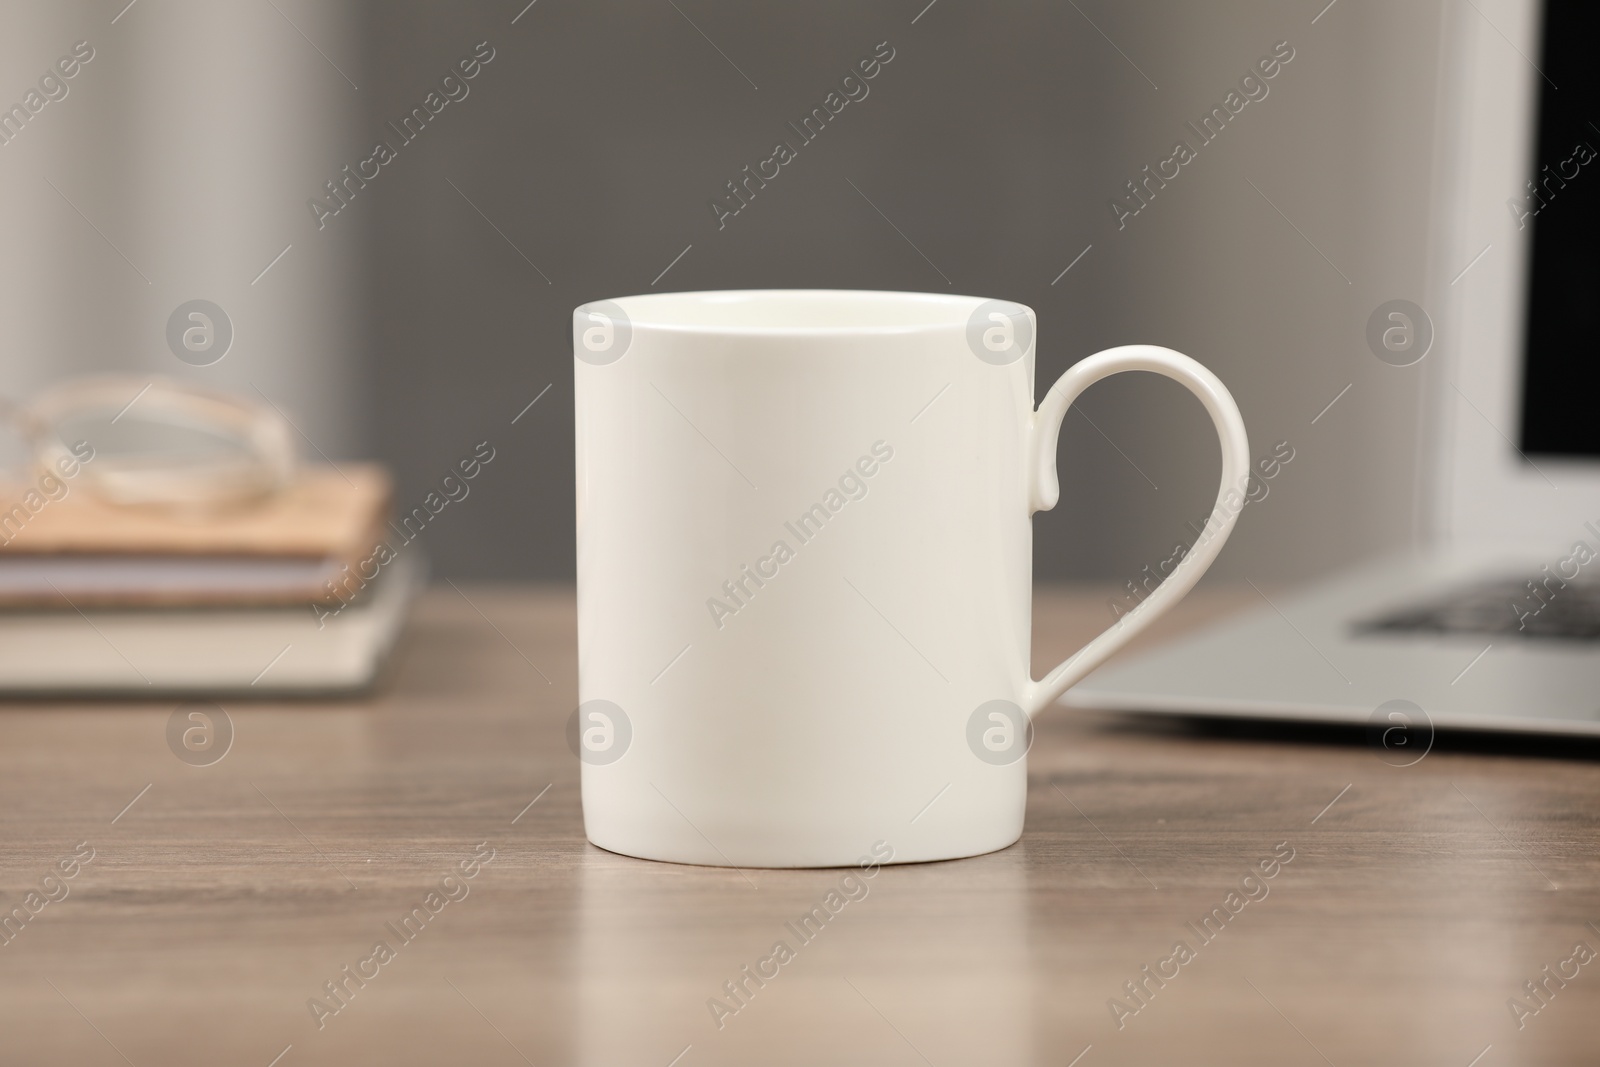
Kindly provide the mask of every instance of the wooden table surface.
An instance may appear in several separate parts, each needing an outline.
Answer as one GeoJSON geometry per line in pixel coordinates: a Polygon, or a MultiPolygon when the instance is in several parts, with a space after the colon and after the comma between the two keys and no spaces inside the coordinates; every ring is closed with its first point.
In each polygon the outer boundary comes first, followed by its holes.
{"type": "MultiPolygon", "coordinates": [[[[416,1063],[645,1065],[764,1064],[1191,1064],[1478,1065],[1600,1063],[1600,960],[1578,962],[1600,942],[1600,767],[1594,746],[1441,739],[1418,765],[1392,768],[1355,732],[1233,727],[1056,711],[1043,719],[1031,758],[1027,829],[1019,845],[978,859],[889,868],[719,1028],[707,1004],[835,885],[840,871],[735,872],[631,860],[587,845],[564,725],[576,701],[574,613],[570,589],[432,589],[417,608],[393,679],[369,702],[228,705],[236,736],[226,757],[207,767],[186,766],[167,747],[169,705],[0,705],[0,910],[37,909],[0,940],[0,1064],[110,1065],[416,1063]],[[476,875],[451,881],[406,942],[390,930],[465,860],[476,875]],[[317,1015],[308,1005],[333,980],[345,981],[343,1007],[317,1015]],[[1190,927],[1221,906],[1232,918],[1208,943],[1190,927]],[[1270,879],[1243,881],[1273,856],[1291,856],[1270,879]],[[377,970],[359,987],[343,968],[377,970]]],[[[1045,589],[1036,597],[1036,662],[1053,662],[1106,621],[1103,594],[1045,589]]],[[[1152,637],[1170,634],[1245,602],[1228,588],[1194,594],[1152,637]]]]}

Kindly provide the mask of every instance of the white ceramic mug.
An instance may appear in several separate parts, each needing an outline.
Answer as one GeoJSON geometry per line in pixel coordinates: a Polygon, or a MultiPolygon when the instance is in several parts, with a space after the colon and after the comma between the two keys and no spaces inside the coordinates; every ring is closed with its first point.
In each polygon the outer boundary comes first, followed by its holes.
{"type": "Polygon", "coordinates": [[[981,854],[1015,843],[1023,828],[1030,719],[1182,597],[1213,561],[1236,520],[1249,464],[1245,426],[1225,386],[1194,359],[1145,344],[1111,349],[1077,362],[1033,409],[1035,313],[1017,303],[933,294],[847,291],[738,291],[652,294],[582,305],[574,314],[580,705],[569,722],[569,742],[580,756],[586,835],[596,846],[637,857],[722,866],[803,867],[937,860],[981,854]],[[1222,480],[1211,524],[1170,576],[1137,607],[1038,682],[1030,674],[1031,514],[1057,504],[1056,441],[1066,408],[1094,381],[1128,370],[1154,371],[1184,384],[1209,411],[1221,440],[1222,480]]]}

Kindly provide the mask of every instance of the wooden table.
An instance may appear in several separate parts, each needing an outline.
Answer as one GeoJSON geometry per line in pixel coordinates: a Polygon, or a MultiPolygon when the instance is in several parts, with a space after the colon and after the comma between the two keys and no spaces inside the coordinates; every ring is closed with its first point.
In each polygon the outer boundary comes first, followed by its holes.
{"type": "MultiPolygon", "coordinates": [[[[562,735],[576,697],[571,590],[432,590],[417,610],[395,678],[369,703],[229,705],[236,737],[225,759],[204,768],[179,762],[164,739],[172,705],[0,707],[0,910],[45,901],[0,947],[0,1063],[93,1065],[417,1063],[646,1065],[817,1064],[1396,1064],[1453,1067],[1600,1062],[1600,959],[1534,1001],[1522,986],[1571,959],[1578,941],[1600,950],[1600,769],[1592,746],[1452,742],[1447,736],[1415,767],[1389,767],[1356,733],[1206,726],[1057,711],[1043,721],[1031,759],[1027,833],[1013,849],[971,860],[886,869],[719,1030],[708,1005],[839,880],[841,871],[737,872],[636,861],[590,847],[582,836],[576,763],[562,735]],[[454,871],[447,895],[404,942],[389,929],[454,871]],[[337,978],[349,992],[341,1009],[318,1020],[307,1004],[337,978]],[[1220,906],[1229,920],[1208,943],[1191,928],[1220,906]],[[1242,881],[1275,853],[1293,856],[1270,880],[1242,881]],[[75,877],[43,882],[65,857],[75,877]],[[345,966],[377,972],[359,987],[345,966]],[[399,947],[371,963],[378,940],[399,947]]],[[[1036,662],[1052,662],[1106,621],[1103,592],[1056,590],[1037,597],[1036,662]]],[[[1173,633],[1244,601],[1236,590],[1196,593],[1154,636],[1173,633]]]]}

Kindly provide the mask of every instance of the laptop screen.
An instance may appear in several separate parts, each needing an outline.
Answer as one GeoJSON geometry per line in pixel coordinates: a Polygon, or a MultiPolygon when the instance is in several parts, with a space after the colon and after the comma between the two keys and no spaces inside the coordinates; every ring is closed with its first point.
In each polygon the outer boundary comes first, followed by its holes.
{"type": "Polygon", "coordinates": [[[1593,53],[1600,25],[1600,7],[1591,0],[1546,0],[1539,67],[1541,75],[1535,156],[1529,169],[1537,188],[1526,189],[1534,212],[1520,217],[1532,230],[1521,420],[1521,449],[1526,453],[1600,458],[1600,124],[1600,66],[1593,53]]]}

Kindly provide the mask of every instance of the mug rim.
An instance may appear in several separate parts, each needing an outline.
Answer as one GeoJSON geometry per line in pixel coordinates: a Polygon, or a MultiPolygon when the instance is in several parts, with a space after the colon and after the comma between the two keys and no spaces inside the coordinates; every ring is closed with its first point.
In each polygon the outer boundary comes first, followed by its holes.
{"type": "Polygon", "coordinates": [[[998,301],[983,297],[928,292],[855,289],[732,289],[647,293],[587,302],[574,310],[575,317],[606,304],[621,309],[632,329],[681,334],[764,337],[785,336],[887,336],[965,330],[973,311],[987,303],[1001,303],[1021,308],[1033,317],[1032,309],[1015,301],[998,301]],[[751,322],[748,315],[766,310],[781,321],[751,322]]]}

